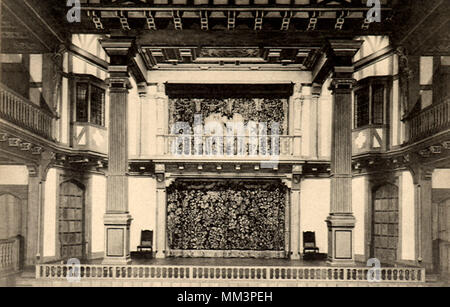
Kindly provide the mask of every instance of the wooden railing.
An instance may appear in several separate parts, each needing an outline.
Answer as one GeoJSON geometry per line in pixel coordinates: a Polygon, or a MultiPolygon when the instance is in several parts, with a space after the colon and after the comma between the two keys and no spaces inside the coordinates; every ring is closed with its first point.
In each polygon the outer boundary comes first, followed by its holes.
{"type": "Polygon", "coordinates": [[[20,238],[13,238],[6,240],[0,240],[0,275],[7,273],[14,272],[19,271],[20,256],[19,258],[20,246],[20,238]]]}
{"type": "Polygon", "coordinates": [[[4,119],[18,126],[50,140],[54,139],[53,138],[52,128],[54,116],[49,112],[41,108],[25,98],[16,93],[2,84],[0,84],[0,118],[4,119]]]}
{"type": "MultiPolygon", "coordinates": [[[[143,280],[147,279],[184,280],[200,281],[205,280],[280,281],[331,281],[354,282],[368,282],[367,275],[369,268],[334,267],[280,267],[268,266],[264,267],[242,266],[188,266],[130,265],[126,266],[108,265],[80,265],[79,272],[80,280],[99,279],[136,279],[143,280]]],[[[388,283],[416,283],[425,282],[425,269],[419,268],[379,268],[379,282],[388,283]]],[[[36,266],[36,279],[67,279],[67,275],[73,276],[73,271],[65,265],[57,264],[42,264],[36,266]]]]}
{"type": "Polygon", "coordinates": [[[432,136],[432,135],[443,131],[450,128],[450,99],[448,99],[441,103],[433,105],[421,111],[421,112],[407,120],[406,126],[407,138],[406,138],[409,143],[417,141],[424,138],[432,136]]]}
{"type": "Polygon", "coordinates": [[[259,158],[282,157],[297,157],[301,155],[301,136],[294,136],[286,135],[272,136],[270,135],[262,137],[256,136],[226,136],[220,137],[204,135],[199,136],[187,135],[157,135],[158,154],[166,156],[199,156],[204,157],[208,156],[215,157],[255,157],[259,158]]]}

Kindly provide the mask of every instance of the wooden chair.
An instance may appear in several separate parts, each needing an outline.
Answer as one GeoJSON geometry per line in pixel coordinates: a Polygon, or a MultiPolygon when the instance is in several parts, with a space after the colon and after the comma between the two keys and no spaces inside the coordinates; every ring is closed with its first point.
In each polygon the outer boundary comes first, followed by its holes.
{"type": "Polygon", "coordinates": [[[138,251],[139,252],[148,251],[152,251],[153,239],[153,231],[151,230],[142,230],[141,233],[141,241],[139,246],[137,247],[138,251]]]}
{"type": "Polygon", "coordinates": [[[306,256],[310,256],[315,255],[319,253],[319,249],[316,245],[315,232],[307,231],[308,232],[303,232],[303,255],[306,256]]]}

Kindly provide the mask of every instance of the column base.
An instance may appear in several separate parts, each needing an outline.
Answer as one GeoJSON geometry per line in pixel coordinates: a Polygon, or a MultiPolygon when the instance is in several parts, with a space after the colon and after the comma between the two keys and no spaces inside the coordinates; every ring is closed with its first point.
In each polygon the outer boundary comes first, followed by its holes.
{"type": "Polygon", "coordinates": [[[289,255],[289,259],[292,260],[300,260],[301,258],[300,254],[297,252],[291,252],[289,255]]]}
{"type": "Polygon", "coordinates": [[[166,258],[166,254],[165,251],[156,251],[155,258],[158,259],[164,259],[166,258]]]}
{"type": "Polygon", "coordinates": [[[108,213],[104,216],[105,234],[105,255],[102,264],[125,265],[131,263],[130,250],[130,226],[132,219],[129,214],[116,214],[108,213]]]}
{"type": "Polygon", "coordinates": [[[132,263],[131,258],[130,256],[122,258],[108,257],[105,256],[105,257],[102,262],[102,264],[109,265],[127,265],[132,263]]]}
{"type": "Polygon", "coordinates": [[[355,217],[351,214],[333,214],[328,217],[326,221],[328,228],[328,254],[327,263],[332,266],[355,266],[354,243],[354,228],[356,221],[355,217]]]}

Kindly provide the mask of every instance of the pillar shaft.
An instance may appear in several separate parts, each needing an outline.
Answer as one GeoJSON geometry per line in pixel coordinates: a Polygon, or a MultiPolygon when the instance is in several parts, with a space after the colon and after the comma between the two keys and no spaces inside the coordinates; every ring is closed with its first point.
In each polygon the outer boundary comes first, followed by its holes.
{"type": "Polygon", "coordinates": [[[293,188],[291,190],[291,194],[290,227],[290,259],[295,260],[300,259],[300,235],[301,231],[300,226],[300,189],[293,188]]]}
{"type": "Polygon", "coordinates": [[[110,89],[109,136],[108,169],[107,184],[107,198],[106,213],[104,218],[105,228],[105,254],[104,263],[111,264],[125,264],[130,262],[130,226],[132,219],[128,212],[128,180],[127,176],[128,168],[128,123],[127,119],[128,97],[129,81],[126,75],[120,78],[116,77],[109,79],[110,89]]]}
{"type": "Polygon", "coordinates": [[[351,86],[347,83],[340,83],[340,79],[333,83],[333,118],[332,139],[331,162],[331,176],[330,215],[327,219],[329,232],[328,245],[328,262],[332,265],[353,265],[355,260],[354,257],[354,236],[353,231],[355,223],[355,219],[352,212],[352,170],[351,166],[352,160],[351,117],[351,86]]]}
{"type": "Polygon", "coordinates": [[[415,183],[415,189],[417,226],[417,259],[419,263],[429,271],[433,271],[433,232],[432,209],[432,174],[433,170],[423,167],[416,168],[415,183]]]}
{"type": "Polygon", "coordinates": [[[331,203],[330,214],[352,214],[352,199],[351,195],[352,191],[352,138],[351,134],[352,126],[351,98],[352,92],[351,88],[335,88],[333,92],[333,116],[332,139],[331,162],[331,203]]]}
{"type": "Polygon", "coordinates": [[[353,230],[356,222],[352,212],[352,98],[352,91],[355,81],[353,78],[353,57],[362,45],[362,41],[330,40],[327,52],[328,61],[333,70],[331,87],[333,99],[332,128],[331,165],[331,177],[330,214],[326,221],[328,226],[328,262],[332,265],[354,265],[355,261],[354,250],[354,237],[353,230]]]}
{"type": "Polygon", "coordinates": [[[157,164],[155,167],[157,185],[156,194],[156,252],[155,257],[161,259],[166,257],[167,242],[166,221],[167,211],[166,184],[167,184],[165,176],[165,165],[161,164],[157,164]]]}
{"type": "Polygon", "coordinates": [[[26,215],[27,213],[27,228],[25,250],[25,265],[35,265],[37,256],[41,257],[40,250],[40,246],[37,244],[40,243],[40,237],[39,239],[40,232],[36,230],[40,229],[39,221],[40,217],[40,209],[42,197],[41,196],[41,179],[37,176],[29,176],[28,187],[28,205],[26,215]]]}
{"type": "Polygon", "coordinates": [[[109,76],[108,82],[109,84],[110,105],[109,118],[109,139],[106,213],[104,217],[105,233],[105,251],[104,264],[126,264],[130,262],[130,226],[132,219],[129,213],[128,202],[128,111],[128,92],[131,87],[128,72],[133,64],[133,59],[136,53],[133,39],[120,37],[106,39],[101,41],[102,46],[110,57],[109,76]]]}
{"type": "Polygon", "coordinates": [[[127,177],[128,167],[128,137],[127,116],[128,94],[128,89],[122,84],[125,87],[112,87],[110,90],[110,107],[109,136],[108,172],[107,189],[107,213],[123,213],[128,212],[128,181],[127,177]]]}

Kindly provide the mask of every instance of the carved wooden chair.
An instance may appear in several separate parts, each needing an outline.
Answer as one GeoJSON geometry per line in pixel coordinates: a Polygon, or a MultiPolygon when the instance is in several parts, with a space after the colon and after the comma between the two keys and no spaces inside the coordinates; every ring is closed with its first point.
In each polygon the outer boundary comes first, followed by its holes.
{"type": "Polygon", "coordinates": [[[151,230],[142,230],[141,233],[141,241],[139,246],[137,247],[138,251],[139,252],[148,251],[152,251],[153,239],[153,231],[151,230]]]}
{"type": "Polygon", "coordinates": [[[308,232],[303,232],[303,255],[306,256],[311,256],[315,255],[319,253],[319,249],[316,245],[315,232],[307,231],[308,232]]]}

